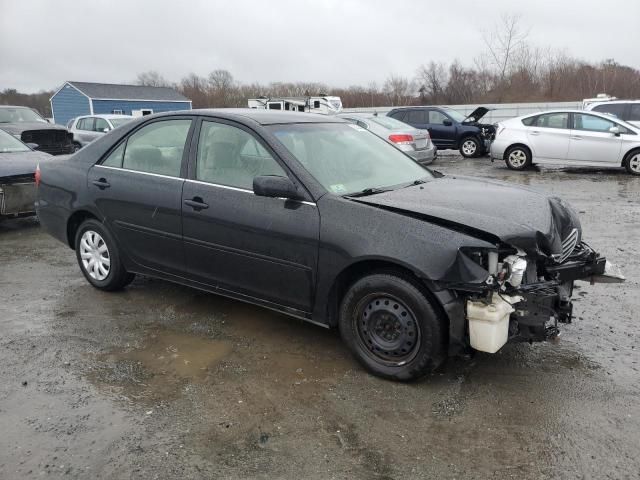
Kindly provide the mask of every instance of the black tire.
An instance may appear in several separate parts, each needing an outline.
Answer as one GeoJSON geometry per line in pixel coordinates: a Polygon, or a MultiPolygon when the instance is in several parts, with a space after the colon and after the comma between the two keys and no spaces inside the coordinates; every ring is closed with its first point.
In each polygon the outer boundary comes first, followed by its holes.
{"type": "Polygon", "coordinates": [[[632,175],[639,176],[640,174],[640,149],[638,149],[630,152],[626,155],[623,164],[628,173],[632,175]]]}
{"type": "Polygon", "coordinates": [[[392,274],[379,273],[364,277],[355,282],[349,289],[342,300],[339,316],[339,326],[342,338],[359,362],[374,375],[393,380],[408,381],[416,379],[430,372],[439,366],[444,360],[444,323],[430,301],[416,284],[408,280],[392,274]]]}
{"type": "Polygon", "coordinates": [[[532,163],[532,158],[530,150],[523,146],[517,145],[509,148],[505,153],[505,162],[508,168],[514,170],[520,171],[525,170],[531,167],[532,163]]]}
{"type": "Polygon", "coordinates": [[[461,140],[460,146],[459,150],[461,155],[466,158],[473,158],[479,156],[481,151],[481,144],[479,140],[475,137],[466,137],[461,140]]]}
{"type": "Polygon", "coordinates": [[[117,243],[107,228],[101,223],[94,219],[87,219],[78,228],[75,238],[75,250],[78,263],[83,274],[89,283],[96,288],[107,291],[112,291],[121,289],[130,283],[134,279],[135,275],[126,271],[122,263],[117,243]],[[106,270],[106,276],[103,270],[99,270],[99,266],[93,267],[97,263],[101,264],[106,270]],[[89,242],[83,245],[83,239],[86,241],[92,237],[94,242],[89,242]],[[106,255],[101,251],[106,245],[106,255]],[[108,259],[108,269],[104,259],[108,259]],[[92,255],[89,257],[84,259],[84,255],[92,255]],[[85,259],[89,264],[85,265],[85,259]],[[101,258],[98,263],[97,258],[101,258]]]}
{"type": "Polygon", "coordinates": [[[82,145],[80,143],[74,142],[72,152],[74,153],[78,151],[82,148],[82,145]]]}

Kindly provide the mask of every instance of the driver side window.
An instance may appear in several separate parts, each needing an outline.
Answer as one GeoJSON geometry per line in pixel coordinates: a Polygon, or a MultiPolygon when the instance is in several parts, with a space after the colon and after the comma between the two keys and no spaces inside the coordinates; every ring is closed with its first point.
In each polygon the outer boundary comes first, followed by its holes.
{"type": "Polygon", "coordinates": [[[196,180],[250,190],[253,190],[253,180],[256,176],[267,175],[286,176],[285,172],[271,155],[256,138],[244,130],[230,125],[208,121],[203,121],[200,133],[196,161],[196,180]]]}

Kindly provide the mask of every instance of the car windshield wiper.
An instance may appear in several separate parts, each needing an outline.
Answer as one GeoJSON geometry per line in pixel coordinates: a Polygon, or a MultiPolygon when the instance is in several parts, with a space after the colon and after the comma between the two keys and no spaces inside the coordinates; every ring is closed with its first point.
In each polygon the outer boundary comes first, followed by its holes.
{"type": "Polygon", "coordinates": [[[361,197],[366,196],[392,191],[392,189],[388,188],[369,187],[364,189],[359,192],[351,193],[343,196],[347,197],[361,197]]]}

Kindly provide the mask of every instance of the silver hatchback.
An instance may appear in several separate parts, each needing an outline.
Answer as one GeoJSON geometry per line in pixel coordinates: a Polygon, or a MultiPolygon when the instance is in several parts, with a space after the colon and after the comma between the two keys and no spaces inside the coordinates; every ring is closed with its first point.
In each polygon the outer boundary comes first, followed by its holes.
{"type": "Polygon", "coordinates": [[[428,131],[416,129],[411,126],[393,118],[385,116],[379,116],[375,113],[343,113],[338,116],[372,132],[406,153],[419,163],[424,165],[432,163],[437,158],[437,148],[432,142],[428,131]]]}

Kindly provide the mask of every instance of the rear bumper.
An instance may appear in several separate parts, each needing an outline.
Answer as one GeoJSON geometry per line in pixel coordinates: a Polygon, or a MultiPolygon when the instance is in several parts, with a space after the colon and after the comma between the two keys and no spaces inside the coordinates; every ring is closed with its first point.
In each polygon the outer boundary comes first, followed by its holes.
{"type": "Polygon", "coordinates": [[[430,146],[424,149],[420,150],[414,150],[407,153],[416,161],[421,164],[426,165],[431,164],[437,157],[437,148],[432,143],[430,146]]]}

